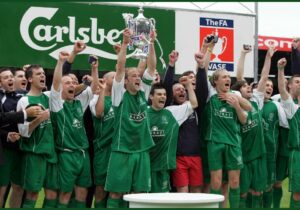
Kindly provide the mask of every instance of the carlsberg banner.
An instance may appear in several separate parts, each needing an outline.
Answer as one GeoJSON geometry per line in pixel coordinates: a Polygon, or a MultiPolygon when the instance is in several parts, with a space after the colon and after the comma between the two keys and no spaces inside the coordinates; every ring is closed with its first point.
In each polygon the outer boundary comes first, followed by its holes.
{"type": "MultiPolygon", "coordinates": [[[[5,67],[20,67],[26,64],[40,64],[45,68],[54,68],[59,52],[64,50],[71,51],[76,40],[83,40],[88,46],[81,55],[77,56],[73,69],[86,70],[90,68],[88,61],[88,55],[91,54],[97,55],[100,59],[99,70],[114,70],[117,57],[113,49],[113,45],[122,41],[122,31],[125,27],[125,22],[121,13],[133,13],[135,18],[138,13],[138,7],[125,7],[78,3],[23,3],[0,3],[0,19],[1,23],[0,32],[0,66],[5,67]]],[[[144,16],[148,18],[152,18],[156,19],[156,26],[158,33],[158,38],[161,48],[156,43],[156,52],[157,56],[167,60],[170,51],[174,49],[175,31],[175,12],[163,10],[145,8],[144,16]]],[[[132,65],[136,66],[138,61],[134,59],[128,59],[128,66],[132,65]]],[[[158,58],[158,70],[162,71],[163,67],[158,58]]],[[[128,58],[134,51],[128,50],[128,58]]]]}
{"type": "MultiPolygon", "coordinates": [[[[122,41],[122,32],[125,27],[125,23],[122,13],[132,13],[135,18],[138,14],[138,7],[130,7],[115,5],[107,5],[80,3],[46,3],[34,3],[30,2],[18,3],[11,3],[0,3],[0,67],[20,67],[26,64],[40,64],[45,68],[54,69],[59,52],[63,50],[71,51],[76,40],[83,40],[88,46],[81,55],[77,56],[73,69],[78,70],[88,70],[90,67],[88,63],[88,54],[94,54],[100,58],[99,71],[114,70],[117,57],[113,49],[113,45],[122,41]]],[[[212,33],[217,34],[219,38],[213,51],[209,68],[209,75],[218,68],[226,68],[232,76],[236,76],[236,67],[243,44],[254,45],[254,16],[196,11],[170,10],[144,8],[144,17],[155,19],[159,43],[155,43],[158,70],[161,74],[164,70],[161,59],[168,63],[168,55],[175,48],[179,53],[179,58],[176,64],[176,75],[188,70],[195,70],[194,53],[200,49],[205,36],[212,33]]],[[[253,53],[249,53],[245,62],[245,77],[253,77],[253,53]]],[[[129,57],[134,53],[134,49],[128,51],[127,66],[137,66],[138,60],[129,57]]]]}

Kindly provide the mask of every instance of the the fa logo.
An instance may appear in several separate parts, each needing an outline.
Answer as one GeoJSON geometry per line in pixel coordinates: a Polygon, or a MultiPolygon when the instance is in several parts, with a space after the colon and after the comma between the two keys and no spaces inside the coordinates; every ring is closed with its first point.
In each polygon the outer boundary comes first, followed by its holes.
{"type": "Polygon", "coordinates": [[[234,21],[232,20],[200,17],[200,48],[202,45],[203,39],[208,35],[213,34],[219,38],[213,50],[209,67],[209,70],[213,71],[220,68],[223,68],[229,71],[234,71],[234,21]]]}

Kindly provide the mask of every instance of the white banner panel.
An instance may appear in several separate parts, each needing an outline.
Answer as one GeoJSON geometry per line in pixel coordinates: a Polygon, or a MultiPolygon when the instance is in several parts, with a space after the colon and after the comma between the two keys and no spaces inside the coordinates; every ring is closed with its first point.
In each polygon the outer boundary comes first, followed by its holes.
{"type": "MultiPolygon", "coordinates": [[[[195,70],[196,65],[193,54],[199,50],[205,36],[214,32],[218,34],[219,38],[218,42],[215,46],[211,59],[209,70],[209,75],[211,75],[213,71],[221,67],[225,68],[229,71],[231,76],[235,77],[237,64],[243,44],[249,44],[254,46],[255,24],[255,18],[251,16],[245,16],[234,14],[226,14],[202,12],[176,11],[175,18],[175,45],[176,49],[179,53],[179,58],[176,64],[176,74],[180,74],[188,70],[195,70]]],[[[244,77],[248,77],[253,78],[254,74],[254,61],[253,52],[247,54],[245,62],[245,68],[244,77]]]]}

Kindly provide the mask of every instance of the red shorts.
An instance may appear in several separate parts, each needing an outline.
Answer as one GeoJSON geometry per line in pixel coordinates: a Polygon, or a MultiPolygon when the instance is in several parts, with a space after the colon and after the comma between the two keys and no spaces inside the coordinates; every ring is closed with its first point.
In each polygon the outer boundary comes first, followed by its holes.
{"type": "Polygon", "coordinates": [[[172,178],[173,186],[175,187],[194,186],[194,187],[203,185],[203,173],[201,157],[197,156],[177,156],[176,159],[176,169],[172,174],[172,178]]]}

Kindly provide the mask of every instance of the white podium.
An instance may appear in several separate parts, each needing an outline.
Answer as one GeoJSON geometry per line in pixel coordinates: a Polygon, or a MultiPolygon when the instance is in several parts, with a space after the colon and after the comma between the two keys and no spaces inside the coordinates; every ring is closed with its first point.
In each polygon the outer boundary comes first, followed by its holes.
{"type": "Polygon", "coordinates": [[[211,194],[201,193],[141,193],[139,194],[132,194],[124,195],[123,199],[129,202],[129,208],[219,208],[219,203],[224,200],[224,196],[222,195],[211,194]]]}

